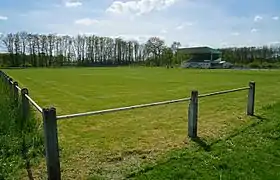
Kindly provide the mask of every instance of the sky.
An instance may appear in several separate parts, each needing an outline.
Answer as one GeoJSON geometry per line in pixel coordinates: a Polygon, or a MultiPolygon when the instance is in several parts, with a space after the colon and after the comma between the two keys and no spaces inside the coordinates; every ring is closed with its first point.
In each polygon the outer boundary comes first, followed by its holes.
{"type": "Polygon", "coordinates": [[[137,40],[144,43],[150,36],[157,36],[165,40],[168,45],[175,41],[180,41],[183,47],[202,46],[210,46],[216,48],[235,46],[256,46],[263,45],[280,44],[280,0],[117,0],[14,0],[0,0],[0,33],[4,34],[12,32],[25,31],[35,33],[54,33],[63,35],[92,34],[100,36],[121,37],[127,40],[137,40]]]}

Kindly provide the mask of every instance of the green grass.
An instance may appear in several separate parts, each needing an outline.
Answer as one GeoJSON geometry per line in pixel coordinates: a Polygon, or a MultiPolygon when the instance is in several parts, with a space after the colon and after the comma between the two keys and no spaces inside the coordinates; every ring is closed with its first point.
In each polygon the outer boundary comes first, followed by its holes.
{"type": "Polygon", "coordinates": [[[223,140],[208,145],[206,149],[199,146],[195,148],[173,152],[168,159],[159,161],[157,165],[153,166],[147,167],[140,172],[132,175],[133,179],[145,180],[160,179],[209,179],[252,179],[256,180],[269,179],[273,180],[280,179],[280,126],[280,102],[275,105],[266,107],[264,113],[260,116],[254,118],[254,123],[247,127],[242,129],[234,134],[223,140]]]}
{"type": "MultiPolygon", "coordinates": [[[[28,87],[31,95],[42,107],[56,106],[58,115],[104,109],[157,101],[188,97],[191,90],[197,89],[200,93],[204,93],[247,86],[249,81],[256,80],[256,113],[265,105],[278,101],[280,97],[278,89],[280,84],[279,77],[280,71],[251,71],[229,70],[196,70],[153,68],[71,68],[67,69],[38,69],[4,70],[11,76],[18,81],[21,86],[28,87]]],[[[59,140],[61,151],[62,176],[66,179],[83,179],[89,177],[112,179],[119,179],[126,176],[132,171],[142,170],[142,164],[155,162],[156,158],[173,149],[188,147],[190,143],[187,137],[187,102],[175,104],[134,110],[89,117],[59,121],[59,140]]],[[[222,138],[251,123],[253,120],[245,116],[247,92],[243,91],[224,95],[206,98],[199,101],[199,125],[198,132],[200,137],[207,142],[222,138]]]]}
{"type": "Polygon", "coordinates": [[[30,170],[32,165],[38,165],[40,161],[43,156],[43,139],[40,124],[37,119],[33,116],[34,114],[30,112],[29,118],[23,122],[21,99],[19,101],[15,101],[10,91],[0,78],[0,179],[21,179],[30,177],[34,176],[30,170]]]}

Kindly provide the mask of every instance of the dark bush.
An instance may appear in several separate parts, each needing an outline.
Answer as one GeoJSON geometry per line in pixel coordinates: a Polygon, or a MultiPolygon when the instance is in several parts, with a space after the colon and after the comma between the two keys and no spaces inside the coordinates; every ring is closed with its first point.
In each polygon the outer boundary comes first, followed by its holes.
{"type": "Polygon", "coordinates": [[[257,62],[251,62],[253,63],[249,63],[248,66],[250,68],[261,68],[262,67],[261,63],[257,62]]]}

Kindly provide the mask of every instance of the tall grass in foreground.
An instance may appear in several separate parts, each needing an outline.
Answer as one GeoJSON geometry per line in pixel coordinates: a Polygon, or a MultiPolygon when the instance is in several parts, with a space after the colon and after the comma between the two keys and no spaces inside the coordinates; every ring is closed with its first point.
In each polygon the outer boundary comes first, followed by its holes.
{"type": "Polygon", "coordinates": [[[22,117],[21,104],[21,99],[17,102],[12,98],[11,94],[4,83],[0,79],[0,180],[5,179],[22,179],[25,175],[32,179],[31,165],[34,164],[43,153],[43,139],[40,124],[31,111],[28,120],[24,121],[22,117]]]}

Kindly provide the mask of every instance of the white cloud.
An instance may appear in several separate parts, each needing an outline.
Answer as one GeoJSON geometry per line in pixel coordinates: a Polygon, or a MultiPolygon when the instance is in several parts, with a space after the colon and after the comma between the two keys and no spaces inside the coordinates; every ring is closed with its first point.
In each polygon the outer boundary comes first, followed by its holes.
{"type": "Polygon", "coordinates": [[[181,30],[185,28],[187,26],[191,26],[194,24],[191,22],[185,22],[181,24],[176,27],[177,30],[181,30]]]}
{"type": "Polygon", "coordinates": [[[8,20],[8,17],[4,16],[0,16],[0,20],[8,20]]]}
{"type": "Polygon", "coordinates": [[[251,28],[251,33],[259,32],[258,31],[258,29],[253,28],[252,30],[251,28]]]}
{"type": "MultiPolygon", "coordinates": [[[[148,39],[154,36],[155,35],[149,34],[151,35],[147,34],[138,35],[136,34],[120,34],[122,35],[110,36],[108,37],[115,38],[122,38],[123,40],[130,41],[128,40],[133,41],[138,41],[139,43],[143,43],[147,42],[148,39]]],[[[164,40],[165,40],[165,37],[163,36],[156,36],[158,37],[164,40]]]]}
{"type": "Polygon", "coordinates": [[[68,7],[77,7],[82,5],[82,2],[78,1],[69,1],[65,3],[65,6],[68,7]]]}
{"type": "Polygon", "coordinates": [[[123,2],[119,1],[115,1],[108,7],[106,11],[108,12],[120,14],[127,14],[127,13],[139,15],[145,14],[154,11],[159,11],[164,9],[174,4],[177,0],[133,0],[129,0],[131,1],[123,2]]]}
{"type": "MultiPolygon", "coordinates": [[[[172,0],[170,4],[162,5],[152,2],[167,2],[167,0],[120,0],[112,4],[113,0],[106,0],[106,2],[111,2],[105,9],[97,5],[93,6],[96,1],[91,0],[87,0],[87,6],[80,7],[69,13],[69,9],[52,7],[46,11],[34,13],[29,13],[27,17],[22,18],[24,22],[21,28],[26,28],[30,31],[35,31],[39,33],[46,33],[50,32],[73,35],[88,33],[94,34],[99,36],[116,37],[122,36],[125,39],[132,39],[144,42],[152,36],[158,36],[164,38],[168,45],[174,41],[178,41],[185,45],[200,45],[216,47],[227,46],[257,45],[280,40],[279,27],[277,23],[273,22],[272,18],[277,15],[260,14],[263,18],[267,17],[268,21],[259,24],[254,22],[254,16],[235,16],[229,15],[225,8],[223,8],[212,1],[192,0],[172,0]],[[115,10],[122,15],[107,13],[104,12],[108,6],[107,11],[114,12],[109,10],[115,10]],[[251,33],[252,28],[258,29],[260,33],[251,33]],[[159,6],[164,7],[170,7],[161,12],[159,6]],[[101,12],[92,12],[100,9],[101,12]],[[248,42],[247,39],[252,39],[252,42],[248,42]],[[137,13],[142,15],[137,17],[137,13]],[[208,12],[206,14],[200,12],[208,12]],[[145,15],[142,13],[149,13],[145,15]]],[[[68,0],[58,0],[64,2],[61,6],[65,6],[66,1],[71,2],[75,2],[68,0]]],[[[85,2],[81,0],[74,0],[76,1],[85,2]]],[[[3,29],[3,32],[9,30],[3,29]]],[[[259,21],[259,17],[255,17],[259,21]]]]}
{"type": "Polygon", "coordinates": [[[177,30],[181,30],[185,27],[182,25],[180,25],[176,27],[177,30]]]}
{"type": "Polygon", "coordinates": [[[239,36],[241,34],[238,32],[234,32],[230,34],[233,36],[239,36]]]}
{"type": "Polygon", "coordinates": [[[263,18],[262,16],[257,15],[254,17],[254,21],[257,22],[261,21],[263,18]]]}
{"type": "Polygon", "coordinates": [[[273,20],[279,20],[279,17],[277,16],[272,17],[273,20]]]}
{"type": "Polygon", "coordinates": [[[87,18],[82,18],[84,19],[79,19],[75,21],[75,24],[83,25],[88,26],[96,24],[100,23],[99,22],[98,20],[87,18]]]}

